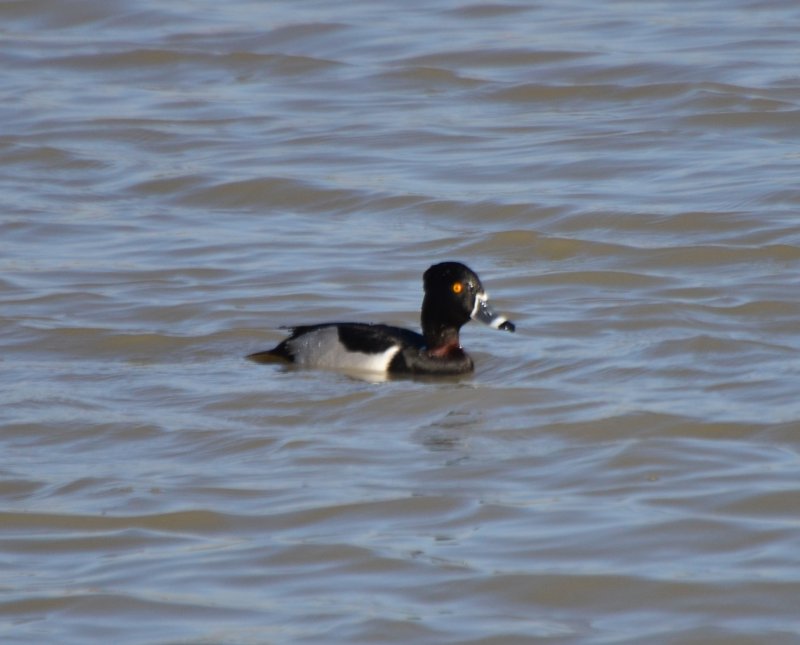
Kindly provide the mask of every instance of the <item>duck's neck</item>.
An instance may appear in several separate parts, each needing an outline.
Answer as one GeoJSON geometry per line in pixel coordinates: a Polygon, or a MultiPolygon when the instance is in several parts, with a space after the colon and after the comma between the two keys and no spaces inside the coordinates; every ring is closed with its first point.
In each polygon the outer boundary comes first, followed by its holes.
{"type": "Polygon", "coordinates": [[[459,315],[455,315],[439,300],[426,293],[423,302],[421,313],[421,326],[428,352],[434,355],[446,355],[451,352],[461,349],[459,335],[459,330],[469,317],[462,320],[459,315]]]}
{"type": "Polygon", "coordinates": [[[459,329],[449,325],[438,323],[427,323],[423,322],[423,332],[428,350],[432,355],[439,355],[443,356],[456,349],[461,349],[459,334],[459,329]]]}

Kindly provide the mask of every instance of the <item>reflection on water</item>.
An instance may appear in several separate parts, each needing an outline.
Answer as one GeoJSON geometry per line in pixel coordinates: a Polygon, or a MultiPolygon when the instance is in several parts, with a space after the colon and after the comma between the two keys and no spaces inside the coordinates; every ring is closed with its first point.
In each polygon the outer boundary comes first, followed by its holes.
{"type": "Polygon", "coordinates": [[[0,235],[0,534],[4,565],[1,636],[4,642],[235,643],[529,642],[534,637],[570,642],[793,643],[800,637],[797,521],[799,308],[796,136],[800,99],[795,3],[609,4],[348,3],[334,8],[317,3],[41,2],[0,4],[4,74],[0,235]],[[478,370],[463,378],[390,380],[251,364],[242,356],[280,341],[286,324],[347,319],[418,327],[421,272],[435,261],[466,261],[490,284],[495,304],[519,325],[513,341],[470,325],[461,334],[478,370]]]}

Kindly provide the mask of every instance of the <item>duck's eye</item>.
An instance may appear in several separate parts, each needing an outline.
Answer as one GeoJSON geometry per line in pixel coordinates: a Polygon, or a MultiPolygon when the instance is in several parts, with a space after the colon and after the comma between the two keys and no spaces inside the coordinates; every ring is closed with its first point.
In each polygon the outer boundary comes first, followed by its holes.
{"type": "Polygon", "coordinates": [[[460,282],[454,282],[451,288],[454,294],[460,294],[463,290],[464,289],[464,285],[460,282]]]}

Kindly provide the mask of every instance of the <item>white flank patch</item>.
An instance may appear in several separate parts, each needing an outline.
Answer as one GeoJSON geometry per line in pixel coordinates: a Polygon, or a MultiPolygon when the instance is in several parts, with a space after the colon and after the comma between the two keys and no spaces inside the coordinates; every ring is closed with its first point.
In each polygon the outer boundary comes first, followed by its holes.
{"type": "Polygon", "coordinates": [[[400,350],[400,345],[394,345],[380,353],[349,352],[340,342],[338,336],[338,330],[334,327],[327,327],[303,335],[289,343],[298,366],[327,369],[378,372],[386,372],[393,358],[400,350]]]}

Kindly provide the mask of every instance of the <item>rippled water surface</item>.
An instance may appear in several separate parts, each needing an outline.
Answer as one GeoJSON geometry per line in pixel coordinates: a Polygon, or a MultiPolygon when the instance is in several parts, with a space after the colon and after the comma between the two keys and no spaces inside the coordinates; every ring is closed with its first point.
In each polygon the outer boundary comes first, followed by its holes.
{"type": "Polygon", "coordinates": [[[0,3],[0,330],[0,641],[11,643],[690,643],[704,644],[800,643],[800,187],[800,7],[791,0],[676,2],[386,2],[19,0],[0,3]],[[348,319],[417,326],[423,270],[447,258],[466,262],[480,274],[498,307],[518,324],[515,336],[472,325],[461,336],[477,364],[476,374],[459,379],[386,381],[249,363],[242,356],[283,339],[282,325],[348,319]]]}

